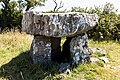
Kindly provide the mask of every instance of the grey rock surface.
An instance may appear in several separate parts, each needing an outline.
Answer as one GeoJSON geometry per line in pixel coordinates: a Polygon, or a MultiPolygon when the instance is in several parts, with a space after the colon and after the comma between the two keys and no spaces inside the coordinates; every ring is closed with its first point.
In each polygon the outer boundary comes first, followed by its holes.
{"type": "Polygon", "coordinates": [[[98,63],[99,61],[99,59],[95,57],[90,57],[90,62],[93,63],[98,63]]]}
{"type": "Polygon", "coordinates": [[[88,62],[89,61],[89,57],[88,46],[88,37],[86,33],[82,35],[80,35],[78,36],[73,38],[70,43],[70,50],[73,61],[73,63],[78,64],[80,61],[81,63],[88,62]]]}
{"type": "Polygon", "coordinates": [[[28,11],[30,12],[26,12],[23,17],[22,22],[22,30],[29,34],[38,35],[42,35],[55,37],[72,36],[79,34],[84,33],[93,28],[98,22],[98,15],[96,14],[79,13],[75,12],[61,13],[43,13],[28,11]]]}
{"type": "Polygon", "coordinates": [[[95,48],[89,47],[89,51],[92,53],[90,54],[97,53],[104,56],[107,54],[106,51],[100,48],[95,48]]]}
{"type": "MultiPolygon", "coordinates": [[[[70,70],[70,64],[68,63],[61,63],[60,65],[59,72],[62,73],[67,71],[68,70],[70,70]]],[[[68,72],[69,72],[70,71],[68,71],[68,72]]]]}
{"type": "Polygon", "coordinates": [[[33,60],[33,63],[37,64],[42,63],[50,62],[51,60],[51,47],[50,38],[49,37],[41,36],[34,36],[34,39],[33,39],[30,52],[32,54],[30,54],[33,60]]]}
{"type": "Polygon", "coordinates": [[[108,58],[104,57],[99,57],[99,59],[101,59],[104,63],[108,63],[109,62],[108,58]]]}
{"type": "Polygon", "coordinates": [[[106,51],[100,48],[94,48],[90,47],[88,48],[91,58],[90,56],[90,60],[92,63],[96,63],[100,61],[101,60],[105,63],[109,63],[109,60],[108,60],[106,51]],[[92,57],[93,56],[95,57],[92,57]]]}

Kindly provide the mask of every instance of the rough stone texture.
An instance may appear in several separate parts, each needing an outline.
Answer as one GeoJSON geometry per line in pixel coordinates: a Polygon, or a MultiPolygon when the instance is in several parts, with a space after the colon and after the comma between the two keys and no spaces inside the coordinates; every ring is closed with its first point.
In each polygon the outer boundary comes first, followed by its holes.
{"type": "Polygon", "coordinates": [[[109,60],[108,60],[106,51],[100,48],[95,48],[89,47],[88,49],[89,53],[92,53],[88,55],[92,56],[90,58],[90,62],[94,63],[98,63],[101,59],[104,63],[109,63],[109,60]]]}
{"type": "Polygon", "coordinates": [[[36,35],[38,36],[35,35],[33,41],[32,42],[31,49],[30,53],[32,54],[30,54],[33,60],[33,63],[37,64],[42,63],[40,64],[44,63],[52,61],[51,60],[51,45],[50,38],[45,36],[40,36],[36,35]]]}
{"type": "Polygon", "coordinates": [[[89,57],[88,46],[88,37],[86,33],[84,34],[83,34],[79,36],[73,38],[70,43],[70,49],[71,55],[73,62],[73,63],[78,64],[80,62],[85,63],[83,62],[88,62],[89,61],[89,57]]]}
{"type": "Polygon", "coordinates": [[[99,48],[95,48],[89,47],[89,50],[91,54],[96,53],[97,53],[104,56],[107,54],[106,51],[99,48]]]}
{"type": "Polygon", "coordinates": [[[108,63],[109,62],[108,58],[104,57],[99,57],[99,60],[100,58],[103,62],[104,60],[104,63],[108,63]]]}
{"type": "Polygon", "coordinates": [[[99,61],[99,59],[95,57],[90,57],[90,62],[92,63],[96,63],[96,65],[99,61]]]}
{"type": "Polygon", "coordinates": [[[42,35],[56,37],[71,36],[75,36],[75,35],[83,33],[91,29],[96,25],[98,21],[98,17],[97,14],[93,14],[81,13],[74,13],[76,12],[70,13],[41,13],[29,11],[28,13],[27,11],[23,17],[22,22],[22,27],[23,31],[25,31],[27,33],[35,35],[42,35]]]}
{"type": "Polygon", "coordinates": [[[60,65],[59,72],[62,73],[66,71],[68,68],[70,71],[70,64],[68,63],[61,63],[60,65]]]}
{"type": "Polygon", "coordinates": [[[31,47],[31,49],[30,53],[34,63],[45,63],[50,61],[62,60],[59,62],[64,61],[71,61],[73,65],[74,64],[78,64],[80,62],[84,62],[89,61],[88,44],[88,38],[86,32],[94,27],[98,22],[98,15],[96,14],[79,13],[75,12],[63,13],[42,13],[29,11],[25,13],[22,20],[22,30],[27,33],[30,34],[34,35],[34,38],[31,47]],[[61,55],[61,45],[60,47],[61,37],[66,36],[67,38],[63,46],[63,50],[61,55]]]}

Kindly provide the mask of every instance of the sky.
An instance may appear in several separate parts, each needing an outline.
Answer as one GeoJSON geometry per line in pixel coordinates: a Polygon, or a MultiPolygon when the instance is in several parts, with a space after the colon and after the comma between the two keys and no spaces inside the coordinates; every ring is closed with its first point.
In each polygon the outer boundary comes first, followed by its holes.
{"type": "MultiPolygon", "coordinates": [[[[117,10],[118,8],[118,13],[120,13],[120,0],[56,0],[56,1],[59,5],[60,1],[62,1],[64,3],[64,7],[59,10],[64,10],[65,9],[70,10],[72,6],[73,7],[79,7],[84,8],[89,7],[87,8],[93,7],[94,9],[94,6],[101,6],[101,7],[106,4],[106,2],[114,3],[112,4],[114,5],[117,10]]],[[[37,7],[33,10],[38,11],[49,11],[54,9],[55,5],[56,4],[52,1],[54,0],[48,0],[45,2],[45,6],[41,7],[37,7]]]]}
{"type": "MultiPolygon", "coordinates": [[[[86,8],[87,7],[88,8],[93,7],[94,9],[94,6],[100,6],[101,7],[105,5],[107,1],[109,3],[113,3],[113,4],[115,7],[115,9],[118,9],[118,13],[120,13],[120,0],[56,0],[56,1],[59,5],[60,1],[62,1],[64,3],[64,7],[59,10],[66,10],[64,9],[70,10],[72,6],[73,7],[77,7],[86,8]]],[[[55,6],[55,2],[54,4],[53,0],[48,0],[45,2],[45,6],[40,7],[42,6],[36,7],[32,10],[35,11],[42,11],[40,12],[44,11],[42,12],[53,10],[55,6]]]]}

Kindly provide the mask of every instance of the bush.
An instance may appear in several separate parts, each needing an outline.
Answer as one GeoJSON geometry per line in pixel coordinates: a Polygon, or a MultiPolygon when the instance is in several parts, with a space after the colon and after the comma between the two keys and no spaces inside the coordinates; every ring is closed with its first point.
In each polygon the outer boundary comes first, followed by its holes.
{"type": "Polygon", "coordinates": [[[117,12],[115,8],[114,9],[114,5],[110,3],[107,3],[103,6],[105,7],[100,8],[102,7],[96,7],[93,9],[94,8],[87,9],[86,7],[86,9],[78,7],[71,8],[73,9],[71,11],[81,12],[92,13],[97,13],[99,16],[99,21],[97,26],[93,29],[89,31],[88,30],[88,35],[89,37],[94,39],[95,40],[118,40],[119,42],[120,38],[120,15],[117,14],[116,12],[117,12]]]}

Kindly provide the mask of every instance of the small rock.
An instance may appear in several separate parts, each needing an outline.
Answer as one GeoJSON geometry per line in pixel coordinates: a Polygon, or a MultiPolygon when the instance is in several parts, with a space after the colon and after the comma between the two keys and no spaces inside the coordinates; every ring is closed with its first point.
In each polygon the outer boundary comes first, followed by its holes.
{"type": "Polygon", "coordinates": [[[106,51],[99,48],[96,48],[98,53],[102,54],[104,56],[107,54],[106,51]]]}
{"type": "Polygon", "coordinates": [[[64,73],[68,75],[71,75],[71,73],[70,69],[67,69],[64,73]]]}
{"type": "Polygon", "coordinates": [[[98,58],[92,57],[91,56],[90,60],[92,63],[96,63],[100,60],[98,58]]]}
{"type": "Polygon", "coordinates": [[[93,52],[91,48],[88,48],[89,55],[93,54],[93,52]]]}
{"type": "Polygon", "coordinates": [[[104,60],[104,63],[108,63],[109,62],[108,58],[104,57],[99,57],[99,60],[100,58],[103,62],[104,60]]]}
{"type": "Polygon", "coordinates": [[[62,73],[67,72],[65,71],[70,70],[70,64],[68,63],[61,63],[60,65],[59,72],[62,73]]]}
{"type": "Polygon", "coordinates": [[[95,48],[89,47],[88,50],[90,54],[96,53],[96,52],[103,55],[104,56],[107,54],[106,51],[99,48],[95,48]]]}
{"type": "Polygon", "coordinates": [[[94,53],[98,50],[95,48],[89,47],[88,50],[90,54],[94,53]]]}

